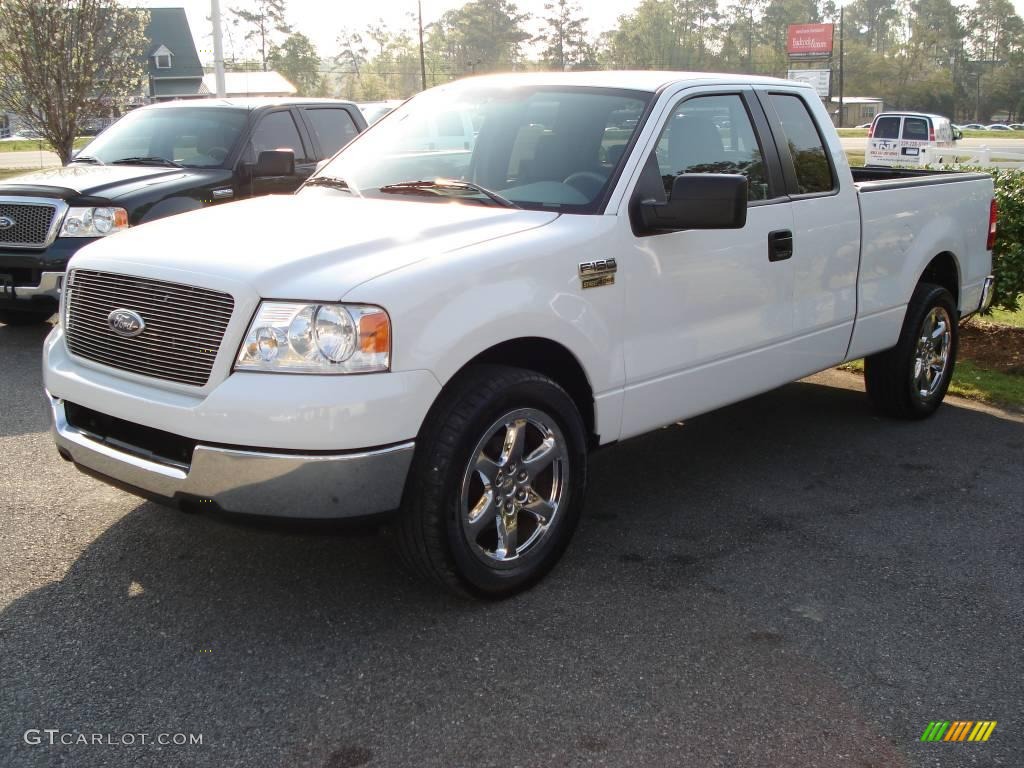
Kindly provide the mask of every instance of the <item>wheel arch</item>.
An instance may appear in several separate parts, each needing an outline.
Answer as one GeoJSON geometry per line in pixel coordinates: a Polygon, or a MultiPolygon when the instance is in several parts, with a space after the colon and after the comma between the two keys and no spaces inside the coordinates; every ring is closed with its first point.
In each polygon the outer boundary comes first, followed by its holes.
{"type": "Polygon", "coordinates": [[[942,286],[948,290],[953,297],[956,308],[961,309],[960,296],[961,274],[959,262],[955,255],[950,251],[943,251],[932,258],[919,276],[917,283],[930,283],[942,286]]]}
{"type": "Polygon", "coordinates": [[[597,422],[593,388],[590,379],[578,358],[563,344],[545,337],[528,336],[509,339],[493,345],[470,358],[444,383],[445,388],[470,367],[479,364],[495,364],[512,366],[534,371],[550,378],[565,390],[577,405],[593,448],[598,443],[597,422]]]}

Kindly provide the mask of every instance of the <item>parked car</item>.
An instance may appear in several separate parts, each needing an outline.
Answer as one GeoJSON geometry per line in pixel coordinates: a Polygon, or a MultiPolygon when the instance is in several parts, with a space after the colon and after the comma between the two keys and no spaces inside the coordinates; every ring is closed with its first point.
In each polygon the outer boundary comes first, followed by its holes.
{"type": "Polygon", "coordinates": [[[68,258],[87,243],[163,217],[250,196],[294,191],[313,171],[318,161],[330,157],[367,125],[354,103],[329,100],[273,99],[214,99],[172,102],[133,110],[101,133],[65,167],[40,171],[0,182],[0,323],[44,322],[56,311],[60,285],[68,258]],[[283,150],[292,156],[287,158],[268,150],[283,150]]]}
{"type": "Polygon", "coordinates": [[[856,126],[857,129],[869,129],[871,126],[871,122],[862,124],[856,126]]]}
{"type": "Polygon", "coordinates": [[[962,130],[974,130],[985,131],[989,130],[987,126],[975,123],[967,124],[962,126],[962,130]]]}
{"type": "Polygon", "coordinates": [[[371,125],[392,111],[402,103],[402,100],[384,100],[386,101],[368,102],[362,102],[357,104],[366,119],[367,123],[371,125]]]}
{"type": "Polygon", "coordinates": [[[1002,124],[993,124],[986,126],[986,130],[993,131],[1010,131],[1014,130],[1008,125],[1002,124]]]}
{"type": "Polygon", "coordinates": [[[883,168],[850,170],[822,100],[808,87],[790,80],[652,72],[572,72],[478,77],[427,90],[346,147],[296,193],[190,213],[96,241],[73,257],[58,325],[44,343],[43,368],[59,454],[91,474],[176,506],[262,515],[336,518],[389,512],[400,555],[424,579],[473,594],[499,598],[522,590],[543,576],[563,554],[584,506],[588,452],[737,401],[846,361],[865,357],[867,393],[881,413],[918,420],[939,409],[955,366],[959,319],[987,306],[996,212],[990,175],[883,168]],[[475,114],[481,127],[463,178],[444,178],[449,150],[421,151],[415,137],[428,132],[440,113],[475,114]],[[626,113],[636,120],[633,130],[606,131],[626,113]]]}
{"type": "Polygon", "coordinates": [[[962,137],[962,133],[952,125],[948,119],[942,116],[912,112],[886,112],[876,116],[869,131],[865,160],[866,166],[889,166],[920,165],[932,162],[942,163],[946,158],[945,152],[952,157],[956,140],[962,137]]]}
{"type": "Polygon", "coordinates": [[[1013,123],[1009,124],[1009,126],[1012,130],[1017,131],[1024,130],[1024,124],[1018,123],[1013,123]]]}

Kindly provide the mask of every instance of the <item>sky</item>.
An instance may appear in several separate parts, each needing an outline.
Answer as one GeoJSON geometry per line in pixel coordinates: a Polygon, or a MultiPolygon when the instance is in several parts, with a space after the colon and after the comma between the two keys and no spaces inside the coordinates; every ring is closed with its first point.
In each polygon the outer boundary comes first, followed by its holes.
{"type": "MultiPolygon", "coordinates": [[[[396,29],[411,25],[407,14],[416,12],[416,0],[287,0],[288,17],[294,28],[310,37],[323,56],[333,56],[336,51],[337,34],[344,28],[360,30],[381,19],[391,28],[396,29]]],[[[209,21],[210,0],[134,0],[140,5],[147,7],[185,7],[203,63],[212,63],[212,46],[209,21]]],[[[587,29],[594,35],[614,27],[618,17],[636,7],[638,0],[580,0],[580,4],[589,20],[587,29]]],[[[466,0],[422,0],[424,25],[438,18],[447,11],[463,5],[466,0]]],[[[545,0],[515,0],[521,12],[538,18],[543,14],[545,0]]],[[[221,0],[222,16],[229,17],[228,10],[231,6],[240,4],[239,0],[221,0]]],[[[1017,12],[1024,17],[1024,0],[1013,0],[1017,12]]]]}

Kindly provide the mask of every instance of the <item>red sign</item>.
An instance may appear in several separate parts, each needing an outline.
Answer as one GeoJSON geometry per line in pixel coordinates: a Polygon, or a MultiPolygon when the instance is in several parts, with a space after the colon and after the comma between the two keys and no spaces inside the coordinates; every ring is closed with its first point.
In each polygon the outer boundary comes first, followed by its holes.
{"type": "Polygon", "coordinates": [[[803,24],[799,25],[788,25],[787,51],[790,56],[828,56],[832,54],[833,48],[833,24],[803,24]]]}

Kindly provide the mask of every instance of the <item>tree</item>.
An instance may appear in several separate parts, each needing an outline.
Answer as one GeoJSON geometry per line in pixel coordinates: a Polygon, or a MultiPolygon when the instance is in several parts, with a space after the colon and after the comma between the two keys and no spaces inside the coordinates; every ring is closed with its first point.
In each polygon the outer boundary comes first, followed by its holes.
{"type": "Polygon", "coordinates": [[[39,132],[50,144],[65,163],[70,161],[80,122],[87,117],[108,114],[132,95],[140,94],[145,74],[145,28],[149,15],[142,10],[128,8],[113,0],[0,0],[0,106],[18,115],[30,128],[39,132]]]}
{"type": "Polygon", "coordinates": [[[299,95],[308,96],[318,93],[321,85],[320,58],[316,48],[308,37],[300,33],[294,33],[288,37],[282,45],[272,47],[268,60],[269,64],[296,86],[299,95]]]}
{"type": "Polygon", "coordinates": [[[267,72],[269,54],[273,45],[274,36],[278,34],[289,34],[291,29],[286,20],[286,0],[256,0],[252,8],[232,8],[231,12],[235,17],[233,21],[234,25],[245,25],[247,28],[244,35],[245,41],[258,41],[262,70],[267,72]]]}
{"type": "Polygon", "coordinates": [[[532,42],[545,44],[541,54],[544,64],[549,68],[560,70],[573,69],[585,62],[589,47],[586,37],[585,25],[588,19],[580,15],[580,6],[570,0],[549,0],[544,7],[546,14],[543,18],[544,27],[541,33],[534,38],[532,42]]]}

